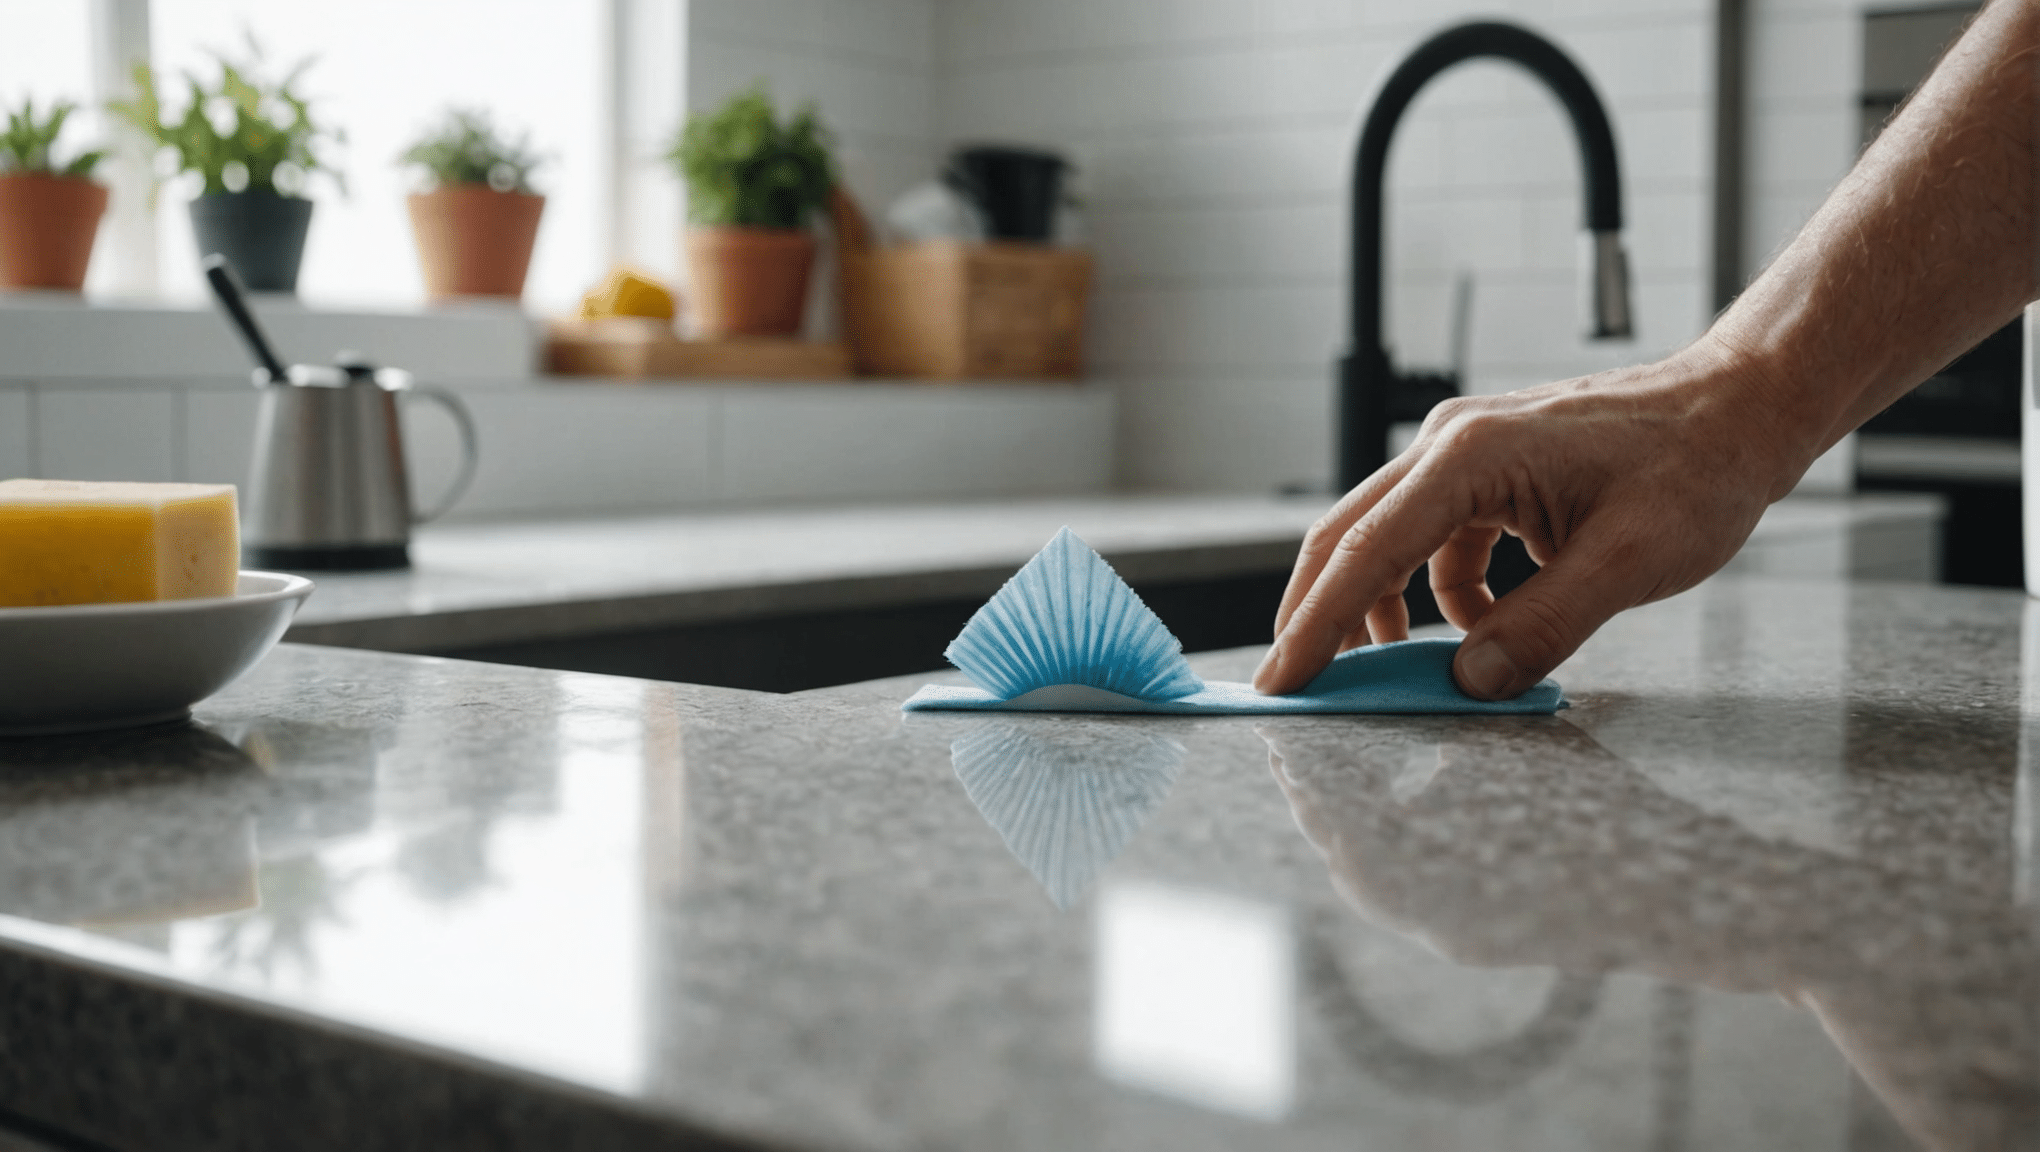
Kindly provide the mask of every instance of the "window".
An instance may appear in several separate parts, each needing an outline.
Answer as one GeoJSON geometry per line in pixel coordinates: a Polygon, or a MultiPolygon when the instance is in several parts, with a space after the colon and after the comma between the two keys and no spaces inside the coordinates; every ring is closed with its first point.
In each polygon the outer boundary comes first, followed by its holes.
{"type": "MultiPolygon", "coordinates": [[[[0,0],[6,34],[0,36],[0,97],[9,107],[32,95],[40,106],[62,98],[83,106],[91,105],[92,91],[89,7],[83,0],[0,0]]],[[[74,131],[65,142],[76,146],[88,134],[74,131]]]]}
{"type": "MultiPolygon", "coordinates": [[[[346,178],[344,198],[329,180],[315,180],[309,192],[317,203],[299,280],[299,295],[310,304],[337,306],[409,306],[422,301],[422,285],[404,201],[416,178],[396,165],[396,156],[451,105],[486,109],[511,132],[528,130],[547,162],[532,179],[547,201],[524,297],[535,310],[569,307],[609,264],[609,216],[611,164],[609,15],[605,0],[358,0],[346,5],[265,0],[151,0],[152,51],[170,103],[182,71],[215,75],[214,53],[245,57],[249,32],[260,42],[272,78],[308,56],[316,59],[300,83],[323,123],[344,129],[347,142],[327,151],[346,178]]],[[[189,188],[167,184],[156,214],[162,292],[171,299],[194,300],[202,294],[186,207],[189,188]]]]}
{"type": "MultiPolygon", "coordinates": [[[[410,308],[422,302],[423,290],[404,200],[418,178],[395,162],[402,150],[453,106],[484,109],[511,133],[527,132],[546,160],[532,181],[548,199],[524,293],[527,306],[541,312],[569,309],[611,264],[627,260],[672,278],[680,213],[678,184],[653,158],[682,115],[685,0],[359,0],[343,7],[306,0],[0,0],[0,99],[73,100],[80,106],[62,144],[76,150],[108,143],[110,124],[99,107],[110,95],[126,96],[128,64],[145,54],[156,67],[168,108],[182,112],[186,71],[216,78],[217,55],[243,59],[252,32],[272,80],[308,56],[314,61],[301,83],[323,124],[344,130],[346,142],[326,152],[346,181],[347,193],[323,176],[308,189],[316,206],[299,279],[299,296],[314,307],[410,308]]],[[[145,159],[129,153],[99,169],[115,190],[85,289],[93,298],[154,297],[192,306],[204,299],[186,207],[193,189],[185,178],[165,181],[149,207],[145,159]]]]}

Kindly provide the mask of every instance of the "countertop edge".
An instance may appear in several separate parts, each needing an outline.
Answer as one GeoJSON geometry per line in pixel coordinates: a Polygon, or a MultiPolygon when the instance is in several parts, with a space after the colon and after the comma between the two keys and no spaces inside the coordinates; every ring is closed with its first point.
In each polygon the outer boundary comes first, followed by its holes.
{"type": "MultiPolygon", "coordinates": [[[[1006,563],[886,572],[760,584],[712,585],[689,589],[615,595],[586,595],[564,600],[299,623],[286,632],[285,642],[409,653],[448,652],[489,644],[528,642],[658,627],[728,622],[816,612],[869,609],[926,603],[932,600],[984,598],[998,590],[1026,559],[1022,557],[1006,563]]],[[[1131,584],[1167,584],[1284,572],[1292,566],[1302,535],[1285,533],[1264,539],[1106,552],[1107,561],[1131,584]]]]}
{"type": "Polygon", "coordinates": [[[373,1028],[190,983],[129,956],[117,960],[96,953],[119,945],[81,938],[84,934],[0,914],[0,981],[11,991],[0,1002],[0,1090],[15,1112],[114,1148],[192,1147],[345,1152],[426,1138],[424,1145],[449,1151],[555,1152],[562,1147],[616,1152],[664,1148],[750,1150],[760,1147],[644,1107],[634,1100],[373,1028]],[[171,1100],[184,1104],[175,1110],[140,1108],[125,1116],[108,1102],[171,1100]],[[213,1127],[226,1114],[237,1118],[231,1137],[213,1127]],[[159,1058],[137,1062],[139,1050],[159,1058]]]}

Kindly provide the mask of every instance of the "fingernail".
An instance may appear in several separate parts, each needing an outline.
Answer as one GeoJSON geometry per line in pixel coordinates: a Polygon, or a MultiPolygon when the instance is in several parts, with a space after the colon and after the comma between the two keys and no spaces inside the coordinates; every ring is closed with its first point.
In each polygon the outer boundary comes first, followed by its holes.
{"type": "Polygon", "coordinates": [[[1479,698],[1500,699],[1510,695],[1522,673],[1496,642],[1486,641],[1463,653],[1458,661],[1463,688],[1468,694],[1479,698]]]}

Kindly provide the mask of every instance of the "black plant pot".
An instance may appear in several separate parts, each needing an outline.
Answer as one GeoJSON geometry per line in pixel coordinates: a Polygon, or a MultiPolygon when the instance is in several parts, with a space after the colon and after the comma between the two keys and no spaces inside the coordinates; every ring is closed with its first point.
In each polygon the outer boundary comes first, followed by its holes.
{"type": "Polygon", "coordinates": [[[314,202],[265,191],[247,191],[238,193],[210,193],[190,201],[189,211],[201,258],[214,252],[223,255],[249,291],[294,292],[314,202]]]}

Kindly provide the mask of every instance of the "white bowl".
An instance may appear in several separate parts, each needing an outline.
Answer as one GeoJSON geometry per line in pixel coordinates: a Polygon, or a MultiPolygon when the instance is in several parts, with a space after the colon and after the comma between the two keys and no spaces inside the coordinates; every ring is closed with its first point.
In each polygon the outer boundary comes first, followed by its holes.
{"type": "Polygon", "coordinates": [[[216,692],[249,670],[282,636],[299,606],[315,587],[309,579],[281,573],[242,571],[232,597],[0,609],[0,736],[27,736],[136,726],[180,720],[188,716],[190,705],[216,692]]]}

